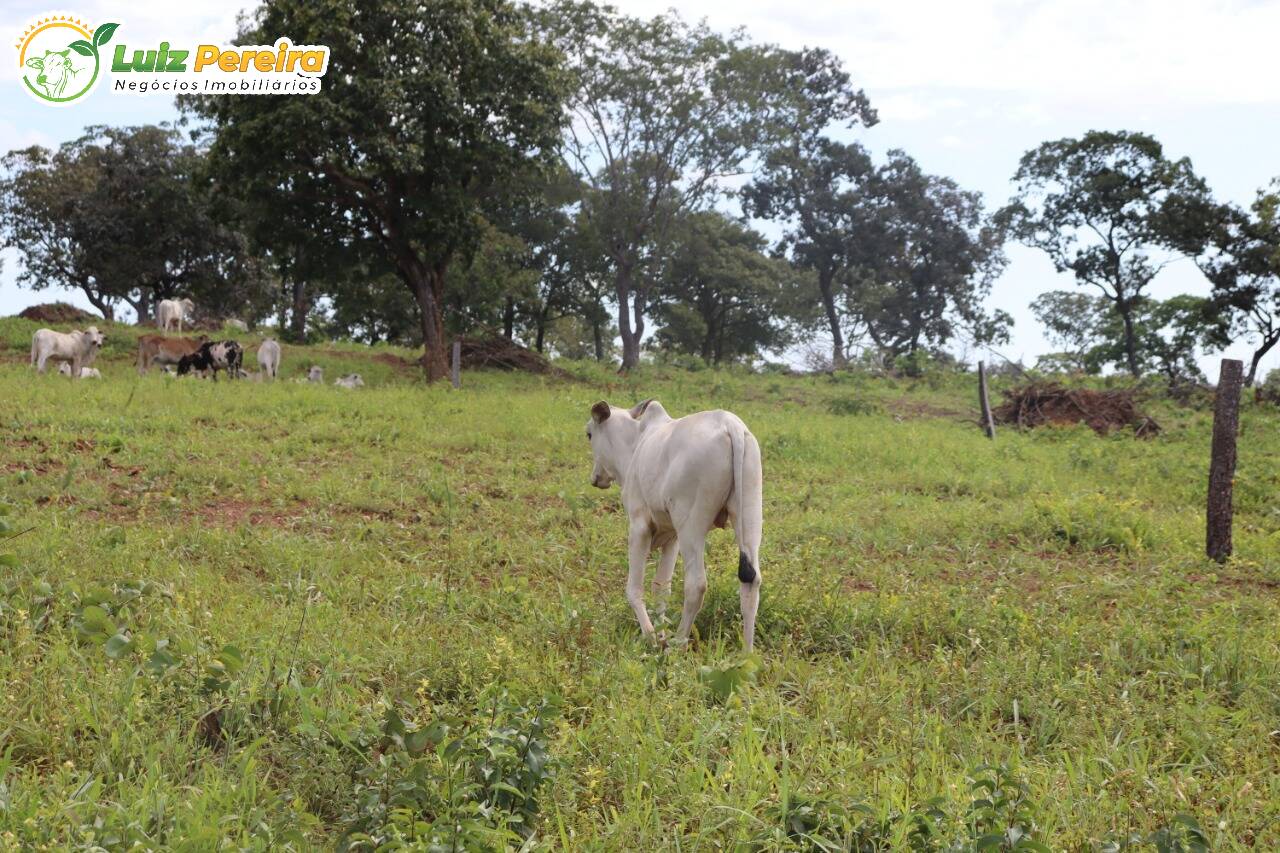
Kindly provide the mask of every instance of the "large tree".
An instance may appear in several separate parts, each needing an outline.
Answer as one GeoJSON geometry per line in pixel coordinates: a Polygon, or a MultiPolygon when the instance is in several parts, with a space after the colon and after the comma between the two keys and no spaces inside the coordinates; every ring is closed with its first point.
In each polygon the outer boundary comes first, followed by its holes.
{"type": "Polygon", "coordinates": [[[818,135],[802,148],[783,146],[770,153],[758,178],[743,191],[747,209],[755,215],[780,221],[786,229],[777,249],[799,267],[813,271],[824,324],[832,342],[832,365],[844,364],[850,342],[868,337],[886,358],[948,343],[962,328],[978,345],[1003,340],[1012,319],[1004,312],[987,313],[982,304],[1004,263],[1002,233],[987,220],[979,193],[964,191],[949,179],[925,174],[914,160],[899,150],[890,151],[886,162],[877,168],[861,145],[837,143],[818,135]]]}
{"type": "Polygon", "coordinates": [[[1044,327],[1047,339],[1062,349],[1044,361],[1083,373],[1097,373],[1101,367],[1094,356],[1099,340],[1099,329],[1108,305],[1105,299],[1085,292],[1056,290],[1040,294],[1030,305],[1033,314],[1044,327]]]}
{"type": "Polygon", "coordinates": [[[1213,308],[1231,318],[1237,334],[1254,342],[1245,382],[1251,385],[1256,381],[1260,362],[1280,341],[1280,178],[1259,192],[1247,210],[1234,205],[1216,203],[1207,195],[1183,206],[1173,215],[1166,218],[1166,229],[1177,240],[1179,247],[1195,258],[1198,265],[1213,285],[1213,308]]]}
{"type": "Polygon", "coordinates": [[[331,204],[340,221],[350,223],[352,251],[380,250],[419,306],[427,381],[447,375],[444,310],[451,264],[474,250],[484,230],[480,203],[524,171],[550,163],[558,146],[562,117],[563,78],[556,51],[531,36],[523,10],[507,0],[367,0],[267,0],[239,35],[241,43],[261,43],[286,33],[297,43],[328,44],[331,56],[321,92],[303,97],[210,97],[191,99],[189,106],[213,124],[217,136],[211,150],[222,173],[275,183],[286,177],[319,194],[318,202],[331,204]]]}
{"type": "Polygon", "coordinates": [[[779,350],[788,345],[792,337],[781,321],[779,305],[796,274],[783,262],[764,255],[765,238],[717,212],[709,211],[688,215],[682,220],[669,250],[656,294],[655,318],[660,325],[655,335],[656,344],[666,350],[695,355],[712,364],[755,358],[762,351],[779,350]]]}
{"type": "Polygon", "coordinates": [[[838,367],[846,361],[847,313],[842,310],[842,290],[866,262],[867,232],[874,214],[868,187],[875,172],[871,157],[860,144],[835,142],[828,135],[833,128],[874,125],[878,118],[862,91],[854,88],[838,57],[819,48],[780,54],[777,72],[781,80],[774,118],[780,130],[763,159],[754,181],[743,188],[743,203],[749,215],[778,222],[786,229],[777,249],[799,267],[812,271],[826,328],[832,340],[832,363],[838,367]]]}
{"type": "Polygon", "coordinates": [[[0,232],[5,244],[18,250],[22,259],[18,282],[33,289],[57,286],[79,289],[108,320],[122,301],[134,309],[140,322],[151,319],[151,307],[158,299],[181,295],[193,297],[202,309],[213,315],[244,314],[251,320],[269,309],[269,295],[261,264],[238,227],[234,211],[221,209],[212,201],[201,179],[204,153],[167,126],[142,126],[125,128],[91,127],[80,138],[63,144],[56,152],[37,147],[9,153],[3,161],[5,175],[0,182],[0,204],[5,212],[0,232]]]}
{"type": "Polygon", "coordinates": [[[628,370],[638,362],[655,269],[673,224],[683,213],[703,207],[724,190],[723,180],[743,172],[745,163],[764,146],[775,129],[770,120],[781,80],[776,72],[777,52],[749,45],[740,33],[721,35],[702,24],[690,25],[672,13],[647,20],[631,18],[609,8],[575,0],[559,0],[544,7],[539,19],[546,35],[567,56],[574,83],[569,102],[569,127],[563,143],[564,160],[586,186],[582,205],[610,261],[623,352],[622,367],[628,370]]]}
{"type": "Polygon", "coordinates": [[[1079,283],[1095,287],[1111,304],[1122,324],[1125,365],[1134,377],[1142,372],[1136,312],[1145,291],[1160,270],[1177,257],[1169,254],[1177,245],[1167,229],[1168,216],[1204,191],[1188,159],[1169,160],[1157,140],[1142,133],[1090,131],[1081,137],[1047,142],[1024,155],[1014,178],[1017,188],[1013,201],[998,214],[998,220],[1016,240],[1046,252],[1059,272],[1071,272],[1079,283]]]}
{"type": "Polygon", "coordinates": [[[1003,234],[987,220],[980,193],[962,190],[952,179],[926,174],[911,157],[895,149],[877,171],[873,185],[869,234],[861,241],[857,233],[850,236],[862,244],[863,272],[851,296],[853,305],[869,337],[887,358],[911,354],[923,348],[944,346],[963,329],[978,346],[1007,341],[1012,318],[1004,311],[986,312],[983,303],[994,280],[1004,268],[1003,234]]]}
{"type": "MultiPolygon", "coordinates": [[[[1162,301],[1143,296],[1136,299],[1133,305],[1134,327],[1138,330],[1136,355],[1141,373],[1157,373],[1172,387],[1204,379],[1197,362],[1197,353],[1219,351],[1230,343],[1230,316],[1218,310],[1209,298],[1183,294],[1162,301]]],[[[1031,306],[1038,319],[1045,324],[1048,338],[1066,349],[1043,359],[1043,363],[1056,367],[1061,365],[1095,375],[1108,366],[1127,369],[1129,362],[1124,322],[1106,297],[1071,291],[1050,291],[1037,297],[1031,306]]]]}
{"type": "Polygon", "coordinates": [[[879,213],[871,187],[875,171],[870,154],[858,143],[843,144],[820,137],[803,144],[777,148],[769,153],[757,178],[743,191],[744,205],[751,215],[780,222],[785,228],[776,250],[798,268],[811,271],[818,311],[804,314],[824,324],[832,343],[831,366],[839,368],[847,361],[848,343],[862,333],[856,313],[846,309],[848,290],[872,261],[873,245],[880,237],[879,213]]]}

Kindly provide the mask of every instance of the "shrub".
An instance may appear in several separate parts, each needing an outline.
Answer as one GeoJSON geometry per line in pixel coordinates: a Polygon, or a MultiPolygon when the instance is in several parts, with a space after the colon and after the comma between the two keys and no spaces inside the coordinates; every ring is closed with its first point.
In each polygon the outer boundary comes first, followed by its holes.
{"type": "Polygon", "coordinates": [[[372,762],[357,771],[352,813],[347,816],[347,829],[339,845],[340,850],[377,850],[419,845],[427,849],[477,850],[517,846],[532,835],[541,809],[539,793],[553,772],[545,731],[555,715],[553,703],[545,699],[531,706],[514,702],[504,687],[491,690],[471,720],[443,717],[424,727],[411,728],[393,706],[386,711],[372,762]]]}
{"type": "Polygon", "coordinates": [[[1134,500],[1121,500],[1099,493],[1057,500],[1041,500],[1036,504],[1035,513],[1037,534],[1062,541],[1071,546],[1088,550],[1116,550],[1128,553],[1136,553],[1153,547],[1157,542],[1156,532],[1146,513],[1142,512],[1140,503],[1134,500]]]}
{"type": "Polygon", "coordinates": [[[854,397],[838,397],[828,402],[828,411],[834,415],[841,415],[866,416],[878,414],[882,411],[879,406],[862,398],[854,397]]]}

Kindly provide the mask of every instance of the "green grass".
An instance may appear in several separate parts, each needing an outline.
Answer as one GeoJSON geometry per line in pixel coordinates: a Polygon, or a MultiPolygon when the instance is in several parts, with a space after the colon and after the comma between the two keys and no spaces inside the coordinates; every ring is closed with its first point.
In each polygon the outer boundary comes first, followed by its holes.
{"type": "Polygon", "coordinates": [[[0,848],[311,848],[413,835],[449,845],[603,850],[802,849],[966,849],[1015,825],[1052,849],[1183,849],[1193,820],[1215,850],[1280,847],[1280,545],[1280,414],[1246,403],[1237,491],[1236,558],[1220,567],[1201,558],[1210,413],[1152,404],[1166,430],[1154,441],[1097,437],[1084,429],[1004,430],[991,444],[975,426],[970,379],[805,378],[649,369],[623,379],[588,365],[572,366],[577,382],[469,371],[463,391],[422,387],[414,370],[357,346],[286,347],[284,374],[362,372],[368,388],[136,378],[131,328],[109,327],[101,382],[35,376],[25,363],[33,323],[0,320],[0,489],[11,530],[0,605],[0,848]],[[617,492],[590,489],[586,411],[601,396],[625,405],[653,395],[675,415],[722,406],[741,415],[762,443],[766,482],[758,661],[742,662],[732,531],[710,536],[710,588],[693,649],[669,653],[647,647],[624,600],[625,526],[617,492]]]}

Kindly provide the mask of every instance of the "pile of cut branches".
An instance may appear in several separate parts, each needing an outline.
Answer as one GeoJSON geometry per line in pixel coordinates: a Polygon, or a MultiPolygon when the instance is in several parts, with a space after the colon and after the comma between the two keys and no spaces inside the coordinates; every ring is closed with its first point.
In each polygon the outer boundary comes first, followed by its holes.
{"type": "Polygon", "coordinates": [[[570,374],[550,363],[543,355],[501,336],[492,336],[481,338],[462,338],[461,354],[462,368],[467,369],[480,369],[484,368],[517,371],[554,376],[558,378],[570,378],[570,374]]]}
{"type": "Polygon", "coordinates": [[[22,318],[43,323],[57,324],[102,322],[102,318],[64,302],[31,305],[16,316],[22,318]]]}
{"type": "Polygon", "coordinates": [[[1129,426],[1137,437],[1149,437],[1158,433],[1160,428],[1156,421],[1138,410],[1136,392],[1131,389],[1098,390],[1083,388],[1068,388],[1055,383],[1039,382],[1004,391],[1005,401],[992,411],[997,423],[1029,428],[1050,424],[1084,423],[1100,435],[1129,426]]]}

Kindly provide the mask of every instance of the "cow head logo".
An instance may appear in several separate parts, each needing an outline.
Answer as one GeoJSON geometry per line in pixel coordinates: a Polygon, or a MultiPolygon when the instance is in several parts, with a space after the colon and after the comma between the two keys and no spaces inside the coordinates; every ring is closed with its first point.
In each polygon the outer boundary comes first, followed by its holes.
{"type": "Polygon", "coordinates": [[[103,61],[98,50],[109,41],[119,24],[111,23],[91,27],[75,15],[56,13],[37,18],[24,30],[15,45],[23,85],[32,96],[43,103],[61,106],[75,101],[90,93],[99,78],[103,61]]]}

